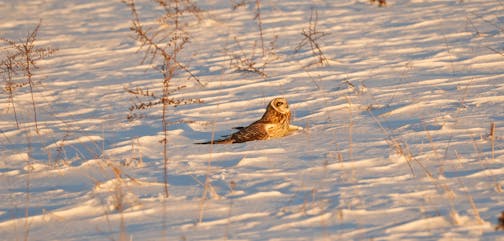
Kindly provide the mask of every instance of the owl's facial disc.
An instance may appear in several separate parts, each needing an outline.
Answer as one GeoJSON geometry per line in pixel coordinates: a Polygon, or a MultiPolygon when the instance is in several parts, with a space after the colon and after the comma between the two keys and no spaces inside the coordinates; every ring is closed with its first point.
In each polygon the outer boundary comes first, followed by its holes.
{"type": "Polygon", "coordinates": [[[274,109],[283,114],[285,114],[289,112],[289,106],[287,100],[284,98],[275,98],[270,104],[273,108],[274,109]]]}

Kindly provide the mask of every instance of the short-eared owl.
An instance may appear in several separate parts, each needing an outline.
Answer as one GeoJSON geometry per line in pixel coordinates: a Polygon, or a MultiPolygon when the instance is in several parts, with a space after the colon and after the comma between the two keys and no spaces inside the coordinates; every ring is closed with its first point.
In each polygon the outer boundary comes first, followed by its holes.
{"type": "Polygon", "coordinates": [[[226,144],[239,143],[256,140],[266,140],[272,138],[282,137],[293,131],[299,130],[303,129],[301,127],[290,125],[291,114],[287,100],[284,98],[274,98],[268,105],[264,114],[261,119],[256,121],[247,127],[240,127],[238,132],[236,132],[225,138],[218,140],[214,140],[197,144],[226,144]]]}

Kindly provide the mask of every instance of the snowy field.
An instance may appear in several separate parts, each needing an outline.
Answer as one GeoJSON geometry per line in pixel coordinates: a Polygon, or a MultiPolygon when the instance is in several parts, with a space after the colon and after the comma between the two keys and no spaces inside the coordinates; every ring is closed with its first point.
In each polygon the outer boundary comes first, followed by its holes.
{"type": "MultiPolygon", "coordinates": [[[[16,41],[24,39],[42,20],[35,45],[58,50],[39,62],[33,74],[38,129],[37,133],[29,87],[18,88],[13,96],[19,127],[6,88],[5,74],[1,74],[0,113],[0,240],[504,240],[504,230],[496,231],[497,218],[504,209],[504,3],[500,0],[388,0],[386,8],[365,0],[260,1],[260,18],[256,18],[256,1],[199,0],[200,19],[186,18],[190,39],[177,59],[201,80],[202,86],[181,71],[172,78],[173,86],[187,86],[172,96],[179,98],[199,98],[203,103],[168,107],[167,141],[169,198],[164,193],[162,112],[160,106],[139,112],[141,117],[128,122],[129,107],[138,101],[128,90],[139,88],[160,92],[163,76],[150,63],[141,63],[144,55],[131,30],[131,11],[122,1],[61,0],[0,1],[0,37],[16,41]],[[269,100],[279,96],[287,98],[293,111],[292,124],[303,126],[304,130],[283,138],[229,145],[197,145],[193,144],[231,133],[233,127],[247,125],[260,118],[269,100]],[[320,50],[327,59],[321,64],[308,45],[299,46],[315,12],[320,50]],[[238,71],[235,56],[247,57],[255,62],[261,73],[238,71]],[[262,57],[260,25],[262,29],[266,56],[262,57]]],[[[156,1],[137,0],[137,9],[143,23],[154,25],[160,11],[156,1]]],[[[7,43],[0,43],[0,57],[4,59],[7,43]]]]}

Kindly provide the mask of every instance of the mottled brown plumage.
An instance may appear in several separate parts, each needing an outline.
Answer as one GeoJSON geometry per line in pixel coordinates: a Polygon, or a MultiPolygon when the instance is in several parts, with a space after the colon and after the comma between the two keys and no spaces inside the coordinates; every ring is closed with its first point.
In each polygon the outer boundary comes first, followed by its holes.
{"type": "Polygon", "coordinates": [[[266,140],[268,139],[282,137],[293,131],[303,129],[301,128],[290,124],[291,113],[289,107],[287,100],[284,98],[274,98],[268,105],[262,118],[243,128],[239,128],[239,131],[232,134],[228,137],[223,139],[201,143],[197,144],[226,144],[239,143],[256,140],[266,140]]]}
{"type": "Polygon", "coordinates": [[[501,230],[503,230],[504,232],[504,210],[502,213],[501,211],[501,215],[498,219],[498,223],[496,227],[495,228],[496,231],[501,230]]]}

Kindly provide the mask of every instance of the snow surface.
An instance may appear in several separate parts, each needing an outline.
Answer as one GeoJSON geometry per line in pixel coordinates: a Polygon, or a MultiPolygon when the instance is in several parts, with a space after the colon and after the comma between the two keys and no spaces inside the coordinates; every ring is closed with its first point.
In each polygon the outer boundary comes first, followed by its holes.
{"type": "MultiPolygon", "coordinates": [[[[6,94],[0,94],[0,240],[132,240],[496,240],[504,236],[502,231],[495,231],[496,219],[504,209],[504,80],[504,3],[500,0],[391,0],[382,8],[363,0],[262,1],[261,14],[266,46],[278,36],[275,45],[276,58],[265,66],[266,77],[251,73],[238,72],[230,66],[230,55],[239,53],[234,38],[248,52],[258,45],[259,37],[253,1],[235,10],[231,8],[232,1],[221,0],[201,1],[197,4],[205,11],[201,22],[190,24],[191,41],[180,58],[204,83],[204,88],[180,73],[175,80],[188,86],[177,97],[201,98],[205,103],[170,108],[168,141],[170,198],[164,198],[160,110],[154,109],[143,119],[127,122],[128,108],[136,100],[125,88],[145,87],[159,91],[161,76],[148,65],[140,65],[142,55],[130,29],[130,11],[121,1],[59,0],[34,0],[23,2],[4,0],[0,2],[0,37],[20,40],[42,19],[38,44],[59,49],[56,54],[42,61],[34,77],[40,82],[35,89],[39,115],[40,134],[35,134],[29,94],[25,89],[16,92],[15,101],[21,124],[18,130],[6,94]],[[231,145],[193,145],[210,138],[231,133],[230,127],[246,125],[259,118],[268,102],[275,96],[287,97],[294,112],[293,123],[304,127],[303,131],[285,138],[231,145]],[[303,28],[307,28],[312,7],[318,9],[318,30],[328,34],[318,41],[330,64],[321,67],[307,46],[296,52],[303,28]],[[489,134],[492,121],[497,126],[493,150],[489,134]],[[207,193],[203,191],[206,177],[211,183],[207,193]]],[[[153,21],[157,13],[145,10],[152,2],[137,1],[144,21],[153,21]]]]}

